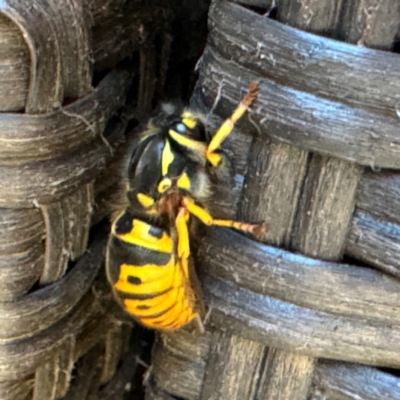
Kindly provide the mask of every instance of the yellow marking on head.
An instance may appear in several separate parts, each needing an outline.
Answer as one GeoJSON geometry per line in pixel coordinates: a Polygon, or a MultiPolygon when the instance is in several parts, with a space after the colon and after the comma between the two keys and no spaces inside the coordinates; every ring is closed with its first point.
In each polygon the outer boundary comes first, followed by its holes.
{"type": "Polygon", "coordinates": [[[170,137],[177,143],[185,147],[202,153],[205,154],[206,148],[206,144],[187,137],[180,134],[170,129],[168,132],[170,137]]]}
{"type": "Polygon", "coordinates": [[[142,193],[138,193],[137,196],[137,198],[139,202],[143,207],[147,208],[152,206],[153,204],[154,206],[154,199],[149,196],[142,193]]]}
{"type": "Polygon", "coordinates": [[[219,153],[210,152],[212,153],[207,153],[207,160],[215,167],[219,165],[222,159],[222,158],[219,153]]]}
{"type": "Polygon", "coordinates": [[[167,190],[172,186],[172,182],[170,178],[163,178],[158,185],[158,187],[157,189],[159,193],[163,193],[167,190]]]}
{"type": "Polygon", "coordinates": [[[177,181],[177,185],[179,188],[189,190],[191,186],[191,183],[189,178],[186,172],[182,174],[177,181]]]}
{"type": "Polygon", "coordinates": [[[182,121],[189,129],[193,129],[197,124],[197,122],[195,118],[190,113],[186,112],[182,114],[182,121]]]}
{"type": "Polygon", "coordinates": [[[117,237],[126,242],[135,245],[143,247],[147,249],[156,251],[164,253],[171,253],[173,250],[173,243],[171,237],[164,232],[162,234],[161,238],[152,235],[148,232],[152,226],[140,220],[136,219],[133,221],[133,225],[131,231],[127,233],[123,234],[115,234],[115,227],[113,227],[113,232],[117,237]]]}
{"type": "Polygon", "coordinates": [[[174,156],[171,150],[170,142],[167,139],[162,153],[162,175],[165,176],[169,173],[168,172],[169,167],[173,161],[174,160],[174,156]]]}

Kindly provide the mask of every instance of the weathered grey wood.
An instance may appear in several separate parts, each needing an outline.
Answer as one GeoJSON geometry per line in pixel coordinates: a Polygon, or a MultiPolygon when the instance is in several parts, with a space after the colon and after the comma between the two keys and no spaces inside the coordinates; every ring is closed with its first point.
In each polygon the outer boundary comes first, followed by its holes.
{"type": "Polygon", "coordinates": [[[394,0],[389,3],[371,0],[357,0],[352,2],[343,1],[343,7],[340,25],[338,35],[345,40],[362,45],[371,47],[389,49],[397,39],[398,32],[400,25],[400,4],[399,0],[394,0]]]}
{"type": "Polygon", "coordinates": [[[69,260],[73,260],[84,252],[86,247],[90,225],[91,215],[93,206],[92,183],[81,186],[77,191],[61,201],[46,206],[42,206],[42,211],[46,226],[46,242],[45,265],[40,280],[42,285],[55,281],[65,274],[69,260]]]}
{"type": "Polygon", "coordinates": [[[198,399],[198,393],[196,389],[201,387],[204,371],[204,365],[195,363],[197,364],[190,363],[186,360],[179,359],[165,349],[156,345],[153,352],[153,359],[154,378],[156,385],[161,387],[168,393],[190,400],[194,400],[198,399]]]}
{"type": "MultiPolygon", "coordinates": [[[[371,400],[396,400],[400,398],[400,381],[398,377],[375,369],[352,364],[338,363],[320,361],[316,367],[313,382],[315,386],[315,392],[321,393],[326,399],[341,400],[352,400],[356,399],[371,400]]],[[[318,400],[320,397],[311,396],[309,400],[318,400]]]]}
{"type": "Polygon", "coordinates": [[[96,261],[101,259],[104,242],[98,241],[94,246],[92,251],[87,253],[76,265],[70,272],[61,279],[50,286],[45,287],[25,296],[17,301],[13,302],[0,303],[0,339],[4,341],[12,339],[27,337],[34,335],[60,321],[80,300],[89,289],[100,266],[96,261]]]}
{"type": "Polygon", "coordinates": [[[89,21],[84,19],[88,16],[80,2],[75,2],[73,7],[54,7],[51,0],[44,6],[39,1],[35,1],[27,3],[15,0],[8,0],[2,3],[0,11],[15,22],[22,31],[30,52],[30,72],[29,89],[25,107],[26,112],[39,113],[48,112],[61,106],[65,89],[65,95],[81,96],[89,91],[91,86],[91,64],[89,48],[89,36],[90,28],[89,21]]]}
{"type": "Polygon", "coordinates": [[[29,53],[20,30],[16,25],[5,16],[0,14],[0,73],[1,81],[0,108],[3,112],[17,111],[24,108],[28,89],[29,69],[29,53]]]}
{"type": "Polygon", "coordinates": [[[303,254],[328,260],[336,260],[342,257],[348,226],[353,213],[355,193],[362,169],[360,166],[336,159],[324,157],[314,154],[308,167],[308,173],[302,189],[302,196],[298,207],[294,229],[292,233],[291,247],[295,251],[299,251],[303,254]]]}
{"type": "MultiPolygon", "coordinates": [[[[93,18],[93,55],[95,63],[94,66],[96,70],[100,70],[113,67],[120,61],[125,58],[138,51],[143,44],[146,43],[154,45],[154,40],[157,35],[164,35],[168,32],[169,26],[174,15],[171,9],[173,5],[169,2],[160,3],[149,1],[145,3],[133,0],[128,3],[119,0],[105,3],[104,0],[96,0],[89,4],[93,18]]],[[[185,2],[180,2],[181,6],[185,2]]]]}
{"type": "MultiPolygon", "coordinates": [[[[392,172],[379,173],[367,170],[363,175],[358,188],[356,203],[359,211],[353,219],[349,232],[346,252],[350,255],[390,273],[398,276],[398,240],[397,235],[398,227],[390,222],[399,222],[397,174],[392,172]]],[[[388,49],[392,47],[399,28],[400,3],[396,0],[389,5],[381,2],[372,2],[368,0],[361,0],[350,3],[345,2],[340,29],[340,33],[344,38],[361,44],[388,49]]]]}
{"type": "MultiPolygon", "coordinates": [[[[273,142],[268,143],[257,136],[253,141],[249,157],[249,163],[246,175],[239,219],[252,222],[266,222],[266,233],[257,238],[278,246],[283,244],[288,245],[300,189],[306,171],[307,157],[306,152],[284,144],[273,142]]],[[[292,355],[270,348],[268,354],[269,359],[272,354],[276,354],[275,363],[271,362],[264,365],[258,361],[256,354],[251,361],[259,366],[258,374],[262,377],[257,389],[255,389],[257,398],[271,398],[290,399],[296,396],[300,399],[307,390],[309,379],[306,379],[293,367],[292,380],[279,383],[274,379],[274,373],[288,364],[301,364],[314,363],[302,355],[292,355]]],[[[237,399],[243,398],[239,390],[237,399]]],[[[240,340],[246,343],[245,339],[240,340]]]]}
{"type": "Polygon", "coordinates": [[[203,387],[200,399],[206,400],[252,399],[257,388],[258,378],[258,371],[264,358],[264,353],[265,349],[263,344],[241,338],[235,335],[225,334],[215,331],[212,336],[212,340],[208,362],[208,367],[204,378],[203,387]]]}
{"type": "Polygon", "coordinates": [[[74,383],[66,395],[63,399],[64,400],[88,399],[91,394],[93,394],[93,386],[98,386],[98,380],[101,374],[102,358],[102,350],[101,346],[94,346],[79,362],[77,366],[74,383]]]}
{"type": "MultiPolygon", "coordinates": [[[[332,260],[340,259],[343,253],[347,230],[354,207],[355,192],[362,169],[358,165],[316,154],[311,154],[306,177],[302,186],[302,192],[296,212],[290,243],[290,248],[303,254],[320,258],[332,260]]],[[[278,18],[303,29],[310,29],[314,32],[332,33],[337,26],[342,1],[331,0],[306,3],[300,1],[290,2],[284,0],[285,6],[278,18]]],[[[296,372],[291,379],[284,379],[282,384],[279,378],[274,380],[274,374],[271,370],[271,383],[268,388],[266,397],[277,397],[283,392],[285,398],[289,399],[295,396],[299,398],[306,398],[309,388],[316,360],[309,357],[302,357],[279,352],[273,357],[273,361],[281,359],[280,368],[293,368],[296,372]]],[[[330,97],[330,86],[325,92],[330,97]]]]}
{"type": "Polygon", "coordinates": [[[35,378],[35,385],[33,395],[33,400],[39,400],[44,399],[55,400],[55,384],[57,377],[56,366],[57,368],[57,355],[56,357],[43,364],[36,369],[35,378]]]}
{"type": "Polygon", "coordinates": [[[252,108],[252,121],[258,126],[262,136],[270,136],[280,141],[308,151],[313,151],[341,159],[378,168],[400,168],[400,146],[398,142],[398,117],[385,116],[358,108],[354,108],[307,93],[297,91],[287,86],[283,86],[241,69],[232,61],[228,62],[208,48],[204,56],[204,65],[201,76],[201,84],[204,88],[203,95],[207,104],[211,103],[212,99],[219,90],[223,91],[224,110],[231,110],[237,103],[237,92],[245,89],[251,80],[258,80],[260,91],[258,98],[252,108]],[[237,81],[237,76],[241,76],[241,81],[237,81]]]}
{"type": "Polygon", "coordinates": [[[169,334],[165,333],[158,335],[155,346],[153,350],[153,369],[152,373],[154,382],[157,387],[170,394],[193,400],[198,400],[203,381],[205,366],[205,361],[209,354],[211,338],[209,332],[202,336],[198,333],[190,333],[184,330],[169,334]]]}
{"type": "Polygon", "coordinates": [[[124,332],[125,326],[116,324],[113,328],[108,331],[106,336],[105,343],[105,349],[102,372],[100,380],[101,383],[106,383],[111,379],[117,368],[118,363],[120,360],[120,355],[127,351],[127,341],[124,332]]]}
{"type": "Polygon", "coordinates": [[[157,388],[153,385],[151,384],[147,384],[146,387],[146,391],[145,400],[176,400],[176,397],[170,395],[157,388]]]}
{"type": "Polygon", "coordinates": [[[400,225],[381,220],[359,210],[354,216],[348,234],[345,252],[352,257],[374,266],[395,276],[400,278],[400,225]]]}
{"type": "MultiPolygon", "coordinates": [[[[370,49],[320,37],[311,33],[301,32],[291,27],[266,18],[227,1],[212,2],[209,16],[210,44],[213,49],[217,49],[220,55],[264,78],[299,91],[297,101],[302,100],[303,92],[311,93],[323,98],[339,102],[336,112],[344,110],[339,104],[360,108],[397,118],[396,108],[400,101],[400,68],[397,54],[370,49]]],[[[351,112],[346,119],[348,123],[353,123],[351,112]]],[[[234,76],[237,78],[246,76],[241,73],[234,76]]],[[[327,112],[333,113],[332,109],[328,108],[327,112]]],[[[230,61],[224,67],[229,68],[230,61]]],[[[372,124],[371,118],[366,118],[372,124]]],[[[322,103],[321,108],[327,106],[322,103]]]]}
{"type": "Polygon", "coordinates": [[[45,229],[43,219],[39,209],[25,209],[17,210],[0,208],[0,297],[1,301],[9,301],[16,300],[29,291],[32,286],[39,278],[42,272],[44,263],[44,254],[45,250],[43,240],[45,233],[45,229]]]}
{"type": "Polygon", "coordinates": [[[276,6],[276,0],[233,0],[234,3],[237,3],[246,6],[253,6],[257,7],[261,9],[265,9],[266,13],[271,7],[271,6],[275,4],[276,6]]]}
{"type": "Polygon", "coordinates": [[[207,332],[203,334],[200,334],[196,331],[191,331],[187,328],[184,328],[178,331],[169,333],[165,332],[160,333],[158,337],[159,342],[163,344],[169,351],[180,357],[184,357],[194,362],[200,363],[208,356],[211,340],[211,334],[207,332]]]}
{"type": "MultiPolygon", "coordinates": [[[[79,332],[79,337],[75,344],[74,353],[74,360],[75,362],[85,355],[95,345],[100,343],[103,349],[108,332],[114,328],[115,323],[119,324],[124,323],[120,320],[116,321],[113,315],[108,315],[103,311],[107,311],[99,305],[99,300],[97,297],[96,301],[92,299],[95,304],[97,302],[97,307],[92,305],[90,312],[92,313],[88,316],[86,321],[82,321],[79,332]]],[[[102,360],[102,369],[103,367],[103,359],[102,360]]],[[[103,352],[103,356],[104,358],[104,350],[103,352]]]]}
{"type": "Polygon", "coordinates": [[[66,394],[69,387],[70,382],[71,378],[71,372],[73,368],[74,364],[74,351],[76,338],[71,336],[67,338],[62,346],[58,355],[58,359],[56,369],[57,376],[56,383],[55,398],[57,399],[62,397],[66,394]]]}
{"type": "Polygon", "coordinates": [[[70,336],[60,348],[59,351],[53,353],[53,357],[48,361],[39,366],[36,370],[35,375],[35,382],[32,400],[40,400],[45,399],[54,400],[60,398],[66,394],[71,376],[70,370],[72,370],[74,362],[73,358],[75,339],[70,336]]]}
{"type": "Polygon", "coordinates": [[[97,136],[101,134],[107,120],[111,116],[120,108],[130,84],[131,80],[130,74],[123,70],[118,71],[114,70],[104,78],[95,90],[88,95],[76,101],[57,111],[42,115],[2,113],[0,120],[1,161],[10,163],[14,160],[38,160],[56,156],[70,148],[76,147],[92,140],[97,136]]]}
{"type": "MultiPolygon", "coordinates": [[[[55,148],[50,145],[52,157],[45,151],[46,157],[33,158],[29,157],[25,159],[19,154],[19,163],[2,160],[1,165],[0,206],[31,207],[35,204],[45,204],[53,202],[72,192],[76,185],[90,181],[99,171],[112,154],[112,146],[116,146],[121,139],[126,122],[117,120],[117,112],[121,107],[125,99],[132,77],[127,71],[111,72],[112,78],[98,91],[88,98],[87,111],[94,116],[94,127],[87,125],[87,121],[82,121],[82,115],[69,115],[69,122],[76,121],[76,127],[80,127],[78,131],[72,130],[72,139],[63,143],[59,142],[55,148]],[[76,135],[81,130],[88,132],[87,141],[76,135]],[[116,117],[110,126],[106,126],[112,116],[116,117]],[[107,96],[114,95],[112,102],[107,96]],[[65,152],[60,154],[61,146],[65,152]]],[[[30,137],[27,152],[32,148],[35,136],[41,136],[42,128],[30,137]]],[[[35,117],[39,122],[40,126],[45,130],[46,126],[42,126],[42,117],[35,117]]],[[[60,135],[54,133],[47,138],[52,142],[51,136],[56,137],[60,135]]],[[[11,114],[4,114],[5,119],[11,114]]],[[[58,129],[64,125],[57,125],[58,129]]],[[[18,146],[13,143],[17,147],[13,151],[17,151],[18,146]]],[[[60,110],[59,116],[63,114],[60,110]]],[[[56,123],[57,118],[52,122],[56,123]]],[[[40,144],[45,145],[46,141],[40,144]]]]}
{"type": "Polygon", "coordinates": [[[327,313],[297,306],[271,297],[254,293],[208,276],[204,276],[202,280],[204,284],[204,293],[212,307],[209,324],[228,333],[259,342],[265,345],[289,352],[294,352],[307,357],[318,357],[363,363],[371,365],[384,366],[399,368],[400,364],[398,356],[400,349],[400,325],[390,322],[377,324],[365,318],[355,318],[337,313],[327,313]]]}
{"type": "Polygon", "coordinates": [[[284,144],[277,143],[273,141],[269,142],[256,137],[251,146],[247,172],[245,179],[238,219],[256,223],[265,222],[266,228],[265,233],[259,236],[259,240],[279,246],[283,244],[288,245],[292,225],[300,188],[306,168],[307,158],[307,153],[303,151],[284,144]]]}
{"type": "Polygon", "coordinates": [[[335,30],[337,26],[343,0],[308,1],[294,0],[277,0],[278,20],[285,23],[299,28],[305,30],[305,29],[310,30],[314,33],[328,34],[332,34],[335,30]]]}
{"type": "Polygon", "coordinates": [[[62,204],[68,211],[71,218],[69,225],[70,243],[71,243],[69,251],[71,260],[75,260],[85,252],[87,245],[91,220],[92,210],[94,206],[93,201],[93,182],[83,186],[69,197],[68,201],[63,200],[62,204]]]}
{"type": "Polygon", "coordinates": [[[28,93],[34,89],[29,87],[30,79],[35,79],[35,74],[42,74],[41,68],[45,68],[47,83],[50,89],[58,91],[57,102],[51,102],[51,92],[43,90],[41,102],[48,101],[47,111],[61,105],[62,101],[61,96],[75,98],[83,96],[90,91],[92,62],[95,61],[95,68],[102,69],[112,67],[119,61],[139,48],[139,33],[140,25],[146,26],[152,37],[164,27],[159,21],[165,20],[166,13],[162,13],[162,7],[157,14],[155,7],[140,7],[133,1],[121,14],[122,2],[107,2],[96,0],[82,6],[83,1],[74,1],[65,5],[57,2],[53,9],[48,3],[42,16],[46,22],[45,26],[36,23],[34,13],[19,12],[36,6],[30,2],[6,2],[11,6],[0,9],[0,21],[0,74],[2,91],[0,95],[0,109],[4,111],[19,111],[25,109],[28,93]],[[35,35],[46,41],[43,52],[37,52],[35,35]],[[43,32],[38,33],[37,25],[41,25],[43,32]],[[93,46],[93,53],[89,46],[89,41],[93,46]],[[53,71],[53,82],[49,77],[53,71]],[[30,56],[34,57],[31,65],[30,56]],[[35,62],[38,66],[35,73],[35,62]],[[11,18],[6,17],[7,13],[11,18]]]}
{"type": "Polygon", "coordinates": [[[303,397],[308,391],[311,379],[314,369],[315,359],[309,357],[301,356],[296,353],[289,353],[275,349],[270,348],[268,352],[256,398],[258,400],[271,400],[290,399],[295,397],[299,399],[303,397]]]}
{"type": "Polygon", "coordinates": [[[69,254],[68,249],[70,244],[69,241],[69,230],[67,226],[69,214],[64,218],[61,202],[57,202],[46,206],[42,206],[43,218],[45,222],[46,230],[46,242],[45,263],[40,280],[40,284],[44,285],[52,282],[63,276],[66,270],[69,259],[69,254]]]}
{"type": "Polygon", "coordinates": [[[128,352],[120,359],[119,368],[115,372],[111,380],[100,388],[96,394],[98,396],[89,397],[88,400],[113,400],[122,398],[127,396],[127,389],[132,383],[133,378],[136,372],[137,364],[137,355],[133,352],[128,352]]]}
{"type": "Polygon", "coordinates": [[[356,204],[357,208],[380,219],[382,219],[399,224],[400,222],[400,173],[389,171],[375,172],[370,170],[366,170],[361,178],[357,191],[356,204]]]}
{"type": "Polygon", "coordinates": [[[2,399],[7,400],[26,400],[32,398],[32,390],[34,383],[33,377],[28,377],[28,378],[15,381],[6,381],[0,382],[0,395],[2,399]]]}
{"type": "MultiPolygon", "coordinates": [[[[251,145],[248,155],[244,186],[238,219],[247,221],[260,222],[267,220],[267,233],[262,239],[280,243],[287,239],[293,217],[292,212],[292,207],[296,202],[300,185],[305,169],[306,161],[305,152],[297,149],[291,149],[288,145],[274,143],[270,144],[258,137],[257,127],[253,126],[251,117],[245,115],[243,119],[247,122],[246,131],[247,135],[253,131],[256,136],[251,145]],[[286,205],[286,214],[280,218],[279,211],[286,205]],[[278,166],[287,166],[288,168],[279,171],[278,166]],[[268,203],[273,197],[272,204],[268,203]],[[271,193],[278,196],[272,197],[271,193]]],[[[220,352],[209,359],[206,371],[206,380],[203,386],[202,398],[209,398],[212,392],[217,396],[225,396],[238,399],[247,398],[249,389],[255,392],[255,387],[237,385],[228,390],[229,382],[212,378],[221,375],[221,365],[225,365],[224,369],[233,371],[232,379],[238,379],[244,373],[240,365],[234,357],[228,359],[224,352],[220,352]]],[[[247,354],[247,365],[253,365],[252,374],[259,373],[257,369],[261,367],[259,355],[254,353],[253,348],[256,344],[237,336],[232,336],[236,346],[232,346],[232,353],[239,350],[247,354]]],[[[223,116],[228,117],[234,105],[230,109],[226,106],[223,111],[223,116]]],[[[222,196],[215,196],[215,202],[220,206],[222,196]]],[[[231,209],[236,210],[236,202],[231,200],[231,209]]],[[[236,194],[231,190],[231,196],[227,195],[224,199],[229,199],[236,194]]],[[[239,121],[238,126],[240,132],[242,121],[239,121]]],[[[222,94],[224,89],[223,84],[220,88],[222,94]]],[[[219,345],[216,338],[215,346],[219,345]]],[[[203,80],[202,85],[208,85],[203,80]]],[[[236,92],[241,93],[240,87],[236,92]]],[[[236,94],[237,102],[240,97],[236,94]]],[[[215,215],[222,215],[218,211],[215,215]]],[[[238,159],[242,160],[239,154],[238,159]]],[[[260,349],[264,350],[261,345],[260,349]]]]}
{"type": "Polygon", "coordinates": [[[385,324],[400,323],[400,282],[396,279],[369,268],[364,268],[331,262],[326,262],[257,243],[235,232],[221,228],[211,228],[202,240],[203,246],[199,249],[198,262],[199,268],[216,277],[239,284],[241,287],[279,299],[283,301],[323,312],[341,315],[346,315],[357,320],[367,319],[371,323],[380,323],[385,324]],[[310,282],[318,282],[318,285],[310,285],[310,282]]]}

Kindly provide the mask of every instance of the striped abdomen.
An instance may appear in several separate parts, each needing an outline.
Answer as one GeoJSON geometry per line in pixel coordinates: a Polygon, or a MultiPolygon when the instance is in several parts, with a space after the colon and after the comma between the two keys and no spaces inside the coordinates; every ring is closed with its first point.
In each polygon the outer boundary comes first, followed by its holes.
{"type": "Polygon", "coordinates": [[[166,231],[134,218],[128,213],[124,211],[114,222],[108,245],[107,258],[107,271],[108,277],[114,289],[114,294],[127,311],[144,325],[154,329],[175,330],[186,324],[196,317],[197,313],[194,309],[195,297],[190,282],[184,275],[179,261],[175,255],[174,244],[172,239],[166,231]]]}

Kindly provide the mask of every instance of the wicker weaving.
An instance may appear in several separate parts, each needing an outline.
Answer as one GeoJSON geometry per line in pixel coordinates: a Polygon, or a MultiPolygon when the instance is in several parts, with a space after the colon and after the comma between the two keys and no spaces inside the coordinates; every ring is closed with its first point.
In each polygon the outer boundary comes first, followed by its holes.
{"type": "Polygon", "coordinates": [[[399,112],[400,108],[400,67],[398,49],[400,18],[400,0],[386,2],[374,0],[273,0],[213,1],[110,0],[5,0],[0,3],[0,293],[0,400],[104,400],[108,399],[269,400],[400,400],[400,325],[397,321],[400,308],[400,174],[399,112]],[[173,332],[157,331],[150,357],[147,347],[153,333],[142,329],[117,306],[105,277],[104,254],[109,232],[108,220],[119,181],[118,172],[127,143],[163,99],[187,98],[197,78],[190,106],[207,116],[212,132],[229,116],[243,97],[250,82],[257,81],[258,95],[222,146],[232,161],[234,180],[214,187],[209,211],[215,217],[255,223],[264,222],[266,229],[255,238],[228,228],[207,227],[193,238],[193,256],[206,310],[203,333],[186,327],[173,332]]]}

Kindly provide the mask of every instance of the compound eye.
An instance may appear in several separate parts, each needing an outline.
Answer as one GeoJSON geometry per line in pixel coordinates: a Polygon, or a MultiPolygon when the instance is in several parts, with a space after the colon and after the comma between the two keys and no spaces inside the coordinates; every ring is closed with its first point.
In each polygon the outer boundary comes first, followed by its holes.
{"type": "Polygon", "coordinates": [[[186,126],[182,123],[178,123],[175,127],[176,131],[179,133],[185,133],[186,131],[186,126]]]}

